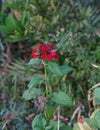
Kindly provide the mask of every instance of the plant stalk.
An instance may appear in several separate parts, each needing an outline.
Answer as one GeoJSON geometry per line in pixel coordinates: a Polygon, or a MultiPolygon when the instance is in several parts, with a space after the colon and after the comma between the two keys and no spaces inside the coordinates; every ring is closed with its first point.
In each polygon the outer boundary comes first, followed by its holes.
{"type": "Polygon", "coordinates": [[[58,130],[60,130],[60,105],[58,108],[58,130]]]}
{"type": "Polygon", "coordinates": [[[45,80],[45,89],[46,95],[48,98],[48,90],[47,77],[47,72],[46,63],[43,61],[42,60],[44,67],[44,72],[45,78],[44,76],[45,80]]]}

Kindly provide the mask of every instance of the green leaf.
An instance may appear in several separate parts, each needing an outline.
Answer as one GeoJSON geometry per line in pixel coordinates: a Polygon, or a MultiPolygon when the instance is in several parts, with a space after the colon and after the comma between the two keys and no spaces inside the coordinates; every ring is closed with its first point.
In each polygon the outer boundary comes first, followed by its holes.
{"type": "Polygon", "coordinates": [[[60,130],[74,130],[69,126],[66,125],[62,127],[61,126],[60,130]]]}
{"type": "Polygon", "coordinates": [[[48,63],[48,68],[52,73],[53,74],[57,76],[64,76],[62,75],[67,74],[73,70],[71,67],[65,65],[63,66],[59,66],[57,63],[51,62],[48,63]]]}
{"type": "Polygon", "coordinates": [[[22,26],[23,26],[27,27],[29,25],[30,21],[29,14],[28,16],[27,12],[24,12],[24,13],[21,18],[21,20],[22,26]]]}
{"type": "Polygon", "coordinates": [[[74,69],[68,66],[64,65],[65,66],[61,66],[60,69],[63,74],[67,74],[73,70],[74,69]]]}
{"type": "Polygon", "coordinates": [[[9,29],[4,25],[0,25],[0,32],[9,33],[9,29]]]}
{"type": "Polygon", "coordinates": [[[60,69],[60,66],[56,63],[52,62],[48,62],[48,67],[49,71],[50,71],[54,74],[58,76],[62,76],[63,75],[60,69]]]}
{"type": "Polygon", "coordinates": [[[51,86],[57,86],[55,85],[59,84],[60,79],[61,78],[51,73],[48,73],[49,77],[49,82],[51,86]]]}
{"type": "Polygon", "coordinates": [[[42,83],[43,79],[42,78],[38,76],[39,77],[35,76],[31,79],[31,80],[29,84],[28,85],[28,86],[31,90],[32,87],[36,87],[38,85],[42,83]]]}
{"type": "Polygon", "coordinates": [[[88,18],[91,14],[91,7],[89,6],[86,11],[86,15],[88,18]]]}
{"type": "MultiPolygon", "coordinates": [[[[57,130],[58,125],[58,121],[52,121],[54,122],[50,122],[48,126],[47,125],[46,130],[57,130]]],[[[60,122],[60,128],[64,126],[65,124],[62,122],[60,122]]]]}
{"type": "Polygon", "coordinates": [[[63,47],[68,40],[68,36],[65,34],[63,34],[59,37],[61,38],[57,40],[59,40],[57,46],[58,49],[62,47],[63,49],[63,47]]]}
{"type": "Polygon", "coordinates": [[[57,92],[54,92],[53,94],[52,101],[53,101],[60,105],[68,106],[72,106],[72,98],[67,94],[61,91],[57,92]]]}
{"type": "Polygon", "coordinates": [[[81,130],[78,124],[76,123],[75,122],[73,129],[74,130],[81,130]]]}
{"type": "MultiPolygon", "coordinates": [[[[58,121],[52,121],[54,122],[50,122],[48,126],[47,125],[46,130],[57,130],[58,126],[58,121]]],[[[73,130],[70,126],[64,125],[66,124],[61,121],[60,122],[60,130],[73,130]]]]}
{"type": "Polygon", "coordinates": [[[42,114],[40,114],[36,116],[32,122],[32,126],[33,130],[44,130],[46,123],[46,121],[42,114]]]}
{"type": "Polygon", "coordinates": [[[52,119],[54,114],[55,109],[54,106],[51,105],[47,105],[45,108],[44,114],[46,119],[46,120],[50,121],[51,117],[52,119]]]}
{"type": "Polygon", "coordinates": [[[85,118],[85,120],[90,127],[96,129],[97,127],[97,123],[95,119],[93,118],[85,118]]]}
{"type": "Polygon", "coordinates": [[[23,38],[19,38],[15,36],[17,35],[15,35],[12,37],[11,38],[11,34],[10,36],[5,38],[5,41],[10,42],[18,42],[23,40],[23,38]]]}
{"type": "Polygon", "coordinates": [[[97,128],[99,128],[100,130],[100,109],[96,109],[93,113],[91,117],[91,120],[93,117],[93,120],[94,118],[97,124],[97,128]]]}
{"type": "Polygon", "coordinates": [[[30,89],[32,90],[28,89],[25,91],[24,92],[22,98],[24,98],[26,100],[30,100],[35,98],[39,95],[42,95],[43,91],[41,89],[35,88],[30,89]]]}
{"type": "Polygon", "coordinates": [[[95,99],[98,99],[100,102],[100,87],[98,88],[96,88],[93,93],[94,93],[95,99]]]}
{"type": "Polygon", "coordinates": [[[41,59],[31,59],[28,64],[29,65],[40,65],[41,61],[41,59]]]}
{"type": "Polygon", "coordinates": [[[12,14],[9,14],[7,18],[6,19],[6,24],[9,29],[12,30],[16,28],[17,28],[17,24],[15,19],[12,14]]]}

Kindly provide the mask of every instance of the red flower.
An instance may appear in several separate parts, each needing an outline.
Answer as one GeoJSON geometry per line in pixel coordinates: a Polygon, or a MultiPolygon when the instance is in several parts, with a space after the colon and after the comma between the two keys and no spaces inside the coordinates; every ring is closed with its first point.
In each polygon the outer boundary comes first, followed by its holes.
{"type": "Polygon", "coordinates": [[[53,50],[54,46],[51,44],[47,44],[43,43],[45,44],[39,44],[33,49],[32,54],[32,58],[35,59],[35,58],[39,58],[49,61],[54,59],[57,60],[58,59],[58,55],[55,50],[54,52],[53,50]]]}
{"type": "Polygon", "coordinates": [[[58,59],[58,54],[54,51],[52,51],[50,55],[53,57],[51,58],[58,59]]]}
{"type": "Polygon", "coordinates": [[[49,61],[53,59],[51,55],[47,55],[47,61],[49,61]]]}
{"type": "Polygon", "coordinates": [[[37,48],[33,49],[32,56],[32,58],[35,58],[33,59],[38,58],[36,52],[37,50],[35,49],[37,48]]]}
{"type": "Polygon", "coordinates": [[[41,54],[41,58],[46,60],[47,58],[47,54],[45,53],[43,54],[41,54]]]}

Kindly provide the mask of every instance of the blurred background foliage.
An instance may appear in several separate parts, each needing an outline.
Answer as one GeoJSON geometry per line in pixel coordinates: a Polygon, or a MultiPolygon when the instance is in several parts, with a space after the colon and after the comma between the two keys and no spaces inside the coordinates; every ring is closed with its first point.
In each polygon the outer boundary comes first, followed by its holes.
{"type": "MultiPolygon", "coordinates": [[[[100,82],[100,69],[94,67],[93,65],[100,65],[100,0],[61,0],[63,1],[57,0],[12,0],[8,0],[4,1],[0,0],[0,93],[0,122],[1,120],[0,127],[4,124],[5,117],[12,113],[17,113],[14,119],[7,128],[13,130],[18,128],[18,130],[31,130],[30,124],[25,117],[30,114],[34,112],[33,105],[29,103],[27,105],[21,98],[23,92],[26,88],[27,84],[30,80],[35,70],[26,65],[28,61],[29,61],[32,49],[36,44],[43,42],[53,43],[55,45],[58,52],[60,56],[59,61],[60,65],[66,64],[74,68],[73,72],[60,81],[61,83],[61,89],[65,91],[65,92],[69,91],[73,98],[76,103],[76,107],[81,101],[86,107],[86,112],[90,111],[87,101],[88,90],[96,83],[100,82]],[[14,109],[11,105],[17,106],[14,109]],[[23,105],[16,105],[23,103],[23,105]],[[24,120],[26,123],[23,124],[24,120]]],[[[70,113],[66,113],[67,116],[70,113]]]]}

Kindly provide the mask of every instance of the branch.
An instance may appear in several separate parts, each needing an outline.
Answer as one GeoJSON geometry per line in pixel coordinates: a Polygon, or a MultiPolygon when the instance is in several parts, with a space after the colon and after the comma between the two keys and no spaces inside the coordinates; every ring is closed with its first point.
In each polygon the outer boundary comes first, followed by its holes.
{"type": "Polygon", "coordinates": [[[91,91],[99,86],[100,86],[100,83],[97,83],[97,84],[93,86],[93,87],[89,89],[91,91]]]}
{"type": "Polygon", "coordinates": [[[58,113],[58,130],[60,130],[60,105],[57,109],[58,113]]]}

